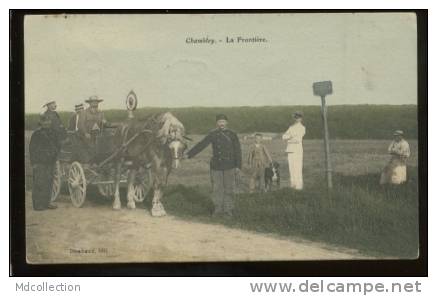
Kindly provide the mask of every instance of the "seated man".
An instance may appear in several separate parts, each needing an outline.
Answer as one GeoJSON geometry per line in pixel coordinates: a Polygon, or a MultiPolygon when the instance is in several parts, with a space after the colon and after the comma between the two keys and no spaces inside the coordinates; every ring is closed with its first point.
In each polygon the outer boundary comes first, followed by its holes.
{"type": "Polygon", "coordinates": [[[59,115],[56,111],[57,107],[56,101],[50,101],[43,105],[43,107],[46,107],[46,111],[42,114],[51,120],[51,127],[56,134],[59,144],[66,139],[67,135],[65,128],[61,120],[59,115]]]}
{"type": "Polygon", "coordinates": [[[75,105],[75,112],[71,117],[69,121],[68,130],[71,131],[75,132],[79,130],[79,120],[82,115],[84,109],[84,105],[82,104],[77,104],[79,105],[75,105]]]}
{"type": "Polygon", "coordinates": [[[98,104],[103,101],[96,96],[92,96],[88,100],[84,101],[89,104],[89,107],[82,112],[78,122],[78,134],[81,139],[85,145],[87,149],[87,155],[82,155],[82,162],[88,163],[92,161],[96,154],[96,141],[97,137],[102,131],[104,127],[110,127],[111,125],[106,121],[104,117],[104,113],[98,109],[98,104]]]}
{"type": "Polygon", "coordinates": [[[88,151],[87,146],[84,142],[84,140],[78,135],[80,119],[83,116],[84,106],[82,103],[75,105],[75,112],[70,118],[68,126],[69,137],[68,138],[69,142],[66,142],[71,146],[70,150],[72,151],[72,161],[78,161],[84,163],[88,162],[88,151]]]}

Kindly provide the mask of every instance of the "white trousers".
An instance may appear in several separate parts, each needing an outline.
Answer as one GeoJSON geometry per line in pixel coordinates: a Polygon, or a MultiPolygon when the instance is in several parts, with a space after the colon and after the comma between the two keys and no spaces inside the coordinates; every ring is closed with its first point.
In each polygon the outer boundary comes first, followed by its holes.
{"type": "Polygon", "coordinates": [[[288,153],[289,175],[290,173],[290,187],[294,189],[301,190],[303,189],[303,178],[302,174],[303,164],[303,151],[297,151],[299,152],[288,153]]]}

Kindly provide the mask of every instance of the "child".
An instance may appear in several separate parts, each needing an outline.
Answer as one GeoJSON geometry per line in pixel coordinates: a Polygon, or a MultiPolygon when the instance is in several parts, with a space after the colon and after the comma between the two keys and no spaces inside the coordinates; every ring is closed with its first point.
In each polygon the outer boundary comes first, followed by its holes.
{"type": "Polygon", "coordinates": [[[255,136],[255,143],[250,147],[249,152],[248,161],[248,165],[250,169],[250,176],[249,189],[252,194],[255,190],[260,191],[261,187],[261,181],[263,178],[264,171],[269,165],[272,161],[271,157],[266,147],[262,143],[261,145],[262,139],[262,134],[258,133],[255,136]]]}

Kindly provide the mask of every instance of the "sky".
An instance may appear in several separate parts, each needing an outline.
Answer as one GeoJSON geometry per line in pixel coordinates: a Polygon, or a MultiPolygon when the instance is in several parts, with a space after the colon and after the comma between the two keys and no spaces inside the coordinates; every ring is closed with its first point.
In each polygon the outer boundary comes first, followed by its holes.
{"type": "Polygon", "coordinates": [[[313,95],[312,82],[332,80],[334,93],[326,98],[329,105],[348,104],[417,104],[416,17],[410,13],[358,13],[330,14],[316,13],[312,14],[232,14],[184,15],[86,15],[26,16],[24,32],[25,54],[25,108],[27,113],[41,112],[43,103],[56,99],[59,111],[72,111],[75,105],[96,94],[104,100],[100,109],[125,109],[125,99],[130,90],[134,90],[139,100],[138,107],[240,106],[291,105],[319,105],[321,99],[313,95]],[[239,36],[244,38],[263,37],[267,42],[245,43],[236,41],[239,36]],[[189,38],[197,39],[206,38],[215,40],[216,44],[186,43],[189,38]],[[227,43],[226,39],[234,38],[235,43],[227,43]]]}

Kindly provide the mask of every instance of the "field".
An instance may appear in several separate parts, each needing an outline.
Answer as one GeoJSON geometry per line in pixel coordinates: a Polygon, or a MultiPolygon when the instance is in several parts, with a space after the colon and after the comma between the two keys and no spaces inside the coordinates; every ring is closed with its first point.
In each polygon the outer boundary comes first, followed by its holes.
{"type": "MultiPolygon", "coordinates": [[[[221,113],[227,114],[233,129],[241,133],[265,132],[278,133],[284,132],[291,123],[291,114],[297,110],[302,110],[304,114],[304,122],[307,127],[306,139],[321,139],[323,130],[320,112],[320,106],[277,106],[249,107],[205,107],[183,108],[142,108],[135,111],[135,117],[143,118],[150,114],[171,110],[184,124],[189,134],[204,134],[214,127],[214,119],[216,114],[221,113]]],[[[335,139],[389,139],[394,130],[402,129],[408,138],[417,139],[417,105],[338,105],[329,107],[329,118],[330,138],[335,139]]],[[[108,110],[104,112],[108,121],[117,122],[124,120],[126,116],[126,110],[108,110]]],[[[38,126],[38,114],[26,114],[25,129],[31,130],[38,126]]],[[[66,125],[72,112],[60,112],[61,118],[66,125]]]]}
{"type": "MultiPolygon", "coordinates": [[[[88,195],[88,201],[82,209],[73,208],[66,194],[58,199],[59,210],[40,213],[31,212],[28,193],[26,217],[28,248],[28,258],[39,262],[142,261],[272,260],[333,259],[350,258],[416,258],[418,247],[417,141],[409,140],[412,152],[408,167],[409,177],[408,184],[395,188],[378,186],[379,173],[389,158],[386,152],[389,140],[332,140],[332,158],[334,170],[334,188],[329,197],[324,186],[323,157],[323,142],[319,140],[304,140],[304,173],[305,191],[297,192],[288,189],[288,170],[284,151],[285,143],[277,138],[265,143],[273,158],[281,164],[282,189],[270,193],[258,194],[248,194],[244,168],[236,203],[235,215],[232,220],[211,218],[212,203],[209,197],[210,192],[209,165],[210,151],[206,150],[193,159],[184,161],[181,168],[171,173],[164,201],[169,216],[163,219],[154,219],[146,212],[150,205],[150,200],[132,212],[125,209],[120,212],[112,212],[110,203],[91,190],[88,195]],[[68,253],[68,248],[79,248],[105,247],[109,249],[109,253],[79,258],[68,253]]],[[[242,140],[243,157],[251,140],[242,140]]],[[[26,179],[27,189],[31,188],[29,173],[26,179]]],[[[194,136],[194,143],[202,137],[194,136]]]]}

